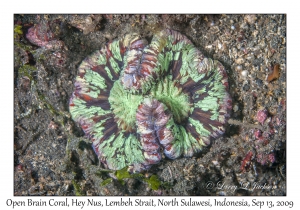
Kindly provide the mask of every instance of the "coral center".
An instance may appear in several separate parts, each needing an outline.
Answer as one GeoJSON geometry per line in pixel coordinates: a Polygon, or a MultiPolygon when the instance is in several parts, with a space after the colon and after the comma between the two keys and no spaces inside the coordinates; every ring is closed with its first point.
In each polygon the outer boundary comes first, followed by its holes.
{"type": "Polygon", "coordinates": [[[123,130],[131,132],[131,131],[135,130],[136,124],[136,113],[138,106],[141,102],[144,96],[140,95],[134,95],[124,89],[121,84],[119,80],[114,83],[114,84],[110,92],[109,98],[108,99],[111,106],[111,108],[115,116],[115,121],[117,122],[118,126],[122,128],[123,130]]]}
{"type": "Polygon", "coordinates": [[[168,78],[166,78],[162,81],[158,82],[156,86],[155,87],[151,89],[151,95],[159,101],[166,105],[172,114],[173,114],[174,120],[176,123],[180,124],[186,121],[190,113],[191,104],[190,102],[190,98],[186,93],[182,92],[182,87],[181,89],[180,85],[173,81],[168,78]]]}

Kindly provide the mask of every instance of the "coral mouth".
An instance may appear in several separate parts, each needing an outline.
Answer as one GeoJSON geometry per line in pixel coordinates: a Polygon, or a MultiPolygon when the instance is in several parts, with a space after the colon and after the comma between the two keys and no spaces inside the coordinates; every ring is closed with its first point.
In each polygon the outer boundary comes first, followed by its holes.
{"type": "Polygon", "coordinates": [[[158,82],[156,86],[152,89],[150,95],[162,103],[169,109],[172,114],[174,118],[174,121],[179,124],[184,124],[186,121],[190,113],[190,110],[192,106],[191,99],[188,93],[183,93],[182,88],[178,83],[169,79],[170,78],[166,78],[163,80],[158,82]]]}

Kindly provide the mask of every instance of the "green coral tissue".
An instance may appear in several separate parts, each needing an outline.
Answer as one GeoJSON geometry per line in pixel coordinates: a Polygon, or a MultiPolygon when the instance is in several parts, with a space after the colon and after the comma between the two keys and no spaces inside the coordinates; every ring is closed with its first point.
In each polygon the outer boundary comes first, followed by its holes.
{"type": "Polygon", "coordinates": [[[104,48],[95,52],[82,61],[75,82],[75,89],[69,104],[72,117],[81,127],[87,136],[93,143],[94,150],[102,163],[109,169],[119,170],[127,166],[129,171],[138,172],[148,169],[154,164],[159,163],[163,157],[174,159],[182,156],[191,157],[205,146],[209,145],[212,138],[216,138],[224,133],[224,125],[228,119],[231,108],[231,99],[228,93],[228,81],[226,71],[220,62],[205,57],[192,43],[188,38],[177,31],[166,29],[155,34],[150,44],[135,33],[125,35],[121,38],[108,43],[104,48]]]}

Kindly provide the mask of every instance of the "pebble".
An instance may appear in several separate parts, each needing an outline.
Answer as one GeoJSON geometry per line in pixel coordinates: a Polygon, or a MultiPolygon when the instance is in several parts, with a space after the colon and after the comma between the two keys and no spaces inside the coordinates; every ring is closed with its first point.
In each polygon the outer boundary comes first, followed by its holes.
{"type": "Polygon", "coordinates": [[[215,166],[219,165],[219,162],[214,160],[212,162],[215,166]]]}
{"type": "Polygon", "coordinates": [[[242,66],[241,65],[237,65],[236,68],[237,71],[241,71],[242,70],[242,66]]]}
{"type": "Polygon", "coordinates": [[[245,58],[250,61],[254,60],[254,55],[252,54],[249,55],[245,58]]]}
{"type": "Polygon", "coordinates": [[[92,21],[91,17],[87,17],[85,20],[86,24],[91,24],[92,22],[92,21]]]}
{"type": "Polygon", "coordinates": [[[251,87],[247,84],[246,83],[243,87],[244,92],[245,91],[248,91],[250,88],[251,87]]]}
{"type": "Polygon", "coordinates": [[[247,70],[243,70],[241,73],[241,74],[243,77],[247,77],[248,75],[248,71],[247,70]]]}
{"type": "Polygon", "coordinates": [[[244,63],[244,59],[240,57],[241,58],[236,59],[236,61],[234,61],[238,64],[240,64],[244,63]]]}
{"type": "Polygon", "coordinates": [[[237,112],[239,109],[238,105],[234,105],[233,110],[235,112],[237,112]]]}
{"type": "Polygon", "coordinates": [[[258,86],[262,86],[263,84],[262,80],[257,78],[256,81],[256,83],[258,86]]]}

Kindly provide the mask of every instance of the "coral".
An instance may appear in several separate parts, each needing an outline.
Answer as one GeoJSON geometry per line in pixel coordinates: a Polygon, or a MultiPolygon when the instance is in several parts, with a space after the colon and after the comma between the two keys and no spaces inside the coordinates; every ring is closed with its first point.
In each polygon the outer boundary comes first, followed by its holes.
{"type": "Polygon", "coordinates": [[[26,35],[26,38],[32,43],[40,47],[45,46],[51,41],[55,38],[54,34],[51,30],[48,23],[43,21],[43,22],[32,27],[28,29],[28,31],[26,35]]]}
{"type": "Polygon", "coordinates": [[[201,150],[203,146],[209,145],[211,140],[218,137],[224,133],[224,125],[227,121],[231,107],[231,99],[228,93],[228,84],[226,72],[222,64],[218,61],[206,58],[185,36],[176,31],[167,29],[155,34],[150,44],[136,33],[128,34],[119,39],[107,43],[105,47],[95,52],[82,61],[79,67],[79,72],[75,82],[75,90],[69,102],[69,106],[72,117],[81,127],[88,138],[92,140],[94,150],[103,164],[110,169],[119,170],[127,166],[130,172],[138,172],[149,168],[154,164],[159,163],[163,156],[173,159],[183,156],[190,157],[201,150]]]}
{"type": "Polygon", "coordinates": [[[256,117],[257,121],[261,123],[262,124],[264,124],[265,120],[266,120],[268,115],[268,111],[265,109],[263,110],[259,110],[257,113],[256,117]]]}
{"type": "MultiPolygon", "coordinates": [[[[44,60],[46,60],[50,65],[55,67],[57,68],[61,68],[65,67],[66,63],[67,55],[65,48],[65,45],[63,41],[57,39],[55,33],[53,33],[49,25],[49,22],[43,21],[42,22],[28,29],[28,31],[26,35],[26,37],[31,43],[40,47],[35,53],[35,56],[39,59],[40,59],[45,56],[44,60]]],[[[54,23],[51,24],[55,25],[54,23]]]]}
{"type": "Polygon", "coordinates": [[[275,159],[275,155],[273,152],[269,154],[261,153],[257,154],[256,158],[257,162],[261,164],[262,165],[271,165],[275,162],[276,158],[275,159]]]}
{"type": "Polygon", "coordinates": [[[256,139],[261,140],[262,138],[262,131],[258,129],[257,128],[254,132],[254,135],[256,139]]]}

